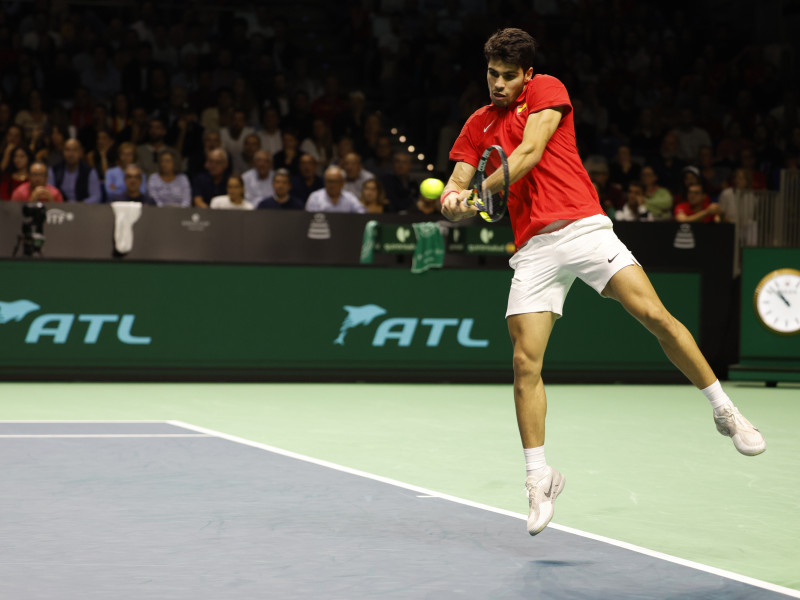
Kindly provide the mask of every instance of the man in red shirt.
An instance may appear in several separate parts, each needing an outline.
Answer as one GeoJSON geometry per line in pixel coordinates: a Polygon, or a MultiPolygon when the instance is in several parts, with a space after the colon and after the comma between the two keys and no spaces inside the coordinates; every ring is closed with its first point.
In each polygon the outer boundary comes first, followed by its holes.
{"type": "MultiPolygon", "coordinates": [[[[487,78],[491,104],[476,111],[466,122],[449,155],[457,163],[441,197],[443,215],[454,221],[474,216],[477,209],[467,204],[471,181],[484,148],[494,144],[502,145],[508,156],[510,187],[508,209],[518,250],[509,262],[514,270],[506,317],[513,344],[514,394],[518,424],[525,454],[530,511],[526,527],[532,536],[543,530],[552,518],[554,500],[564,487],[564,476],[546,463],[544,452],[546,397],[541,375],[544,352],[555,320],[562,315],[565,296],[577,276],[602,295],[616,300],[657,337],[668,358],[710,399],[718,432],[731,437],[738,451],[752,456],[765,450],[764,437],[743,417],[728,398],[688,330],[665,309],[640,265],[613,232],[611,221],[603,213],[594,187],[580,160],[576,145],[571,101],[563,84],[553,77],[532,72],[536,45],[531,35],[512,27],[496,32],[485,44],[484,53],[488,63],[487,78]]],[[[483,186],[494,192],[502,187],[502,169],[486,179],[483,186]]]]}
{"type": "Polygon", "coordinates": [[[63,202],[63,198],[59,190],[53,186],[48,184],[47,179],[48,172],[45,164],[37,161],[31,164],[29,168],[29,180],[18,187],[12,195],[11,200],[26,202],[30,201],[37,202],[63,202]]]}
{"type": "Polygon", "coordinates": [[[675,220],[679,222],[701,222],[705,223],[720,222],[720,208],[718,203],[712,203],[703,190],[702,185],[698,184],[692,184],[687,191],[687,202],[679,203],[675,208],[675,220]]]}

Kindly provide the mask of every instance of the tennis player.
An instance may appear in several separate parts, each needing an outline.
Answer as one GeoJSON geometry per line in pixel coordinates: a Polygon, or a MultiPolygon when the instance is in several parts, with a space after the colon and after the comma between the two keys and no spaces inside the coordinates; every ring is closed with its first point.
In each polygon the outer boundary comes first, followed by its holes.
{"type": "MultiPolygon", "coordinates": [[[[457,163],[441,197],[443,215],[454,221],[474,216],[477,210],[467,203],[470,184],[484,149],[497,143],[507,152],[510,181],[508,209],[518,250],[509,262],[514,271],[506,315],[513,346],[514,398],[527,469],[526,485],[530,507],[527,528],[532,536],[542,531],[552,519],[555,500],[564,487],[565,477],[545,462],[545,437],[546,395],[541,376],[543,357],[554,322],[563,314],[564,299],[577,276],[603,296],[616,300],[657,338],[667,356],[711,402],[717,431],[731,438],[739,453],[755,456],[765,450],[764,438],[730,401],[688,330],[665,309],[640,264],[613,232],[611,220],[604,214],[594,187],[580,159],[576,145],[572,107],[565,85],[552,76],[534,73],[535,40],[521,29],[508,28],[491,35],[483,49],[488,64],[487,79],[491,103],[470,115],[449,155],[457,163]]],[[[494,193],[502,188],[502,168],[486,179],[483,186],[494,193]]]]}

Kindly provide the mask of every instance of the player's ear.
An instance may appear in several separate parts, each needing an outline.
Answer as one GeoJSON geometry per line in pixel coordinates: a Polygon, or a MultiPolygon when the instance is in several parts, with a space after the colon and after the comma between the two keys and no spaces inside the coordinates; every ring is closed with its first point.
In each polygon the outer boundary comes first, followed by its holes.
{"type": "Polygon", "coordinates": [[[534,68],[530,67],[529,68],[525,73],[524,78],[524,82],[526,83],[532,79],[533,75],[533,69],[534,68]]]}

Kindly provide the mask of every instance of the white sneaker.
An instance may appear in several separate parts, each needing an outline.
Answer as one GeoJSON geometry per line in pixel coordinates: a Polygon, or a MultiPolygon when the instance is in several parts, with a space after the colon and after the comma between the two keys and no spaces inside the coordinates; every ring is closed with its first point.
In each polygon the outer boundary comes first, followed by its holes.
{"type": "Polygon", "coordinates": [[[739,452],[745,455],[754,456],[764,452],[766,445],[763,435],[745,418],[740,413],[736,407],[727,407],[718,415],[715,414],[714,419],[717,429],[721,434],[732,438],[734,445],[739,452]]]}
{"type": "Polygon", "coordinates": [[[530,510],[527,522],[527,531],[533,536],[541,532],[552,519],[554,512],[554,501],[564,487],[565,477],[552,467],[548,467],[548,472],[544,477],[537,479],[530,477],[526,479],[526,488],[529,501],[530,510]]]}

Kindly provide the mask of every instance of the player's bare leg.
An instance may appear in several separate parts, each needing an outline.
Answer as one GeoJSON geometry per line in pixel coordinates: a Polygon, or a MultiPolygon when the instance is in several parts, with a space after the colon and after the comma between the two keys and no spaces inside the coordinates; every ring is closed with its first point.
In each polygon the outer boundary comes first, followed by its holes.
{"type": "Polygon", "coordinates": [[[530,510],[527,525],[530,534],[535,535],[543,530],[552,519],[554,502],[564,485],[564,476],[551,467],[547,466],[544,455],[545,423],[547,404],[545,391],[541,375],[543,359],[549,337],[557,316],[550,312],[540,312],[515,315],[508,317],[508,325],[513,344],[514,392],[517,420],[526,458],[527,477],[526,482],[530,510]]]}
{"type": "Polygon", "coordinates": [[[603,295],[619,301],[625,309],[655,335],[668,358],[692,383],[706,394],[715,410],[715,422],[719,432],[732,438],[738,451],[749,456],[764,452],[765,444],[762,434],[742,416],[722,390],[717,379],[694,339],[686,327],[671,315],[663,305],[643,269],[637,265],[631,265],[622,269],[614,275],[603,291],[603,295]]]}

